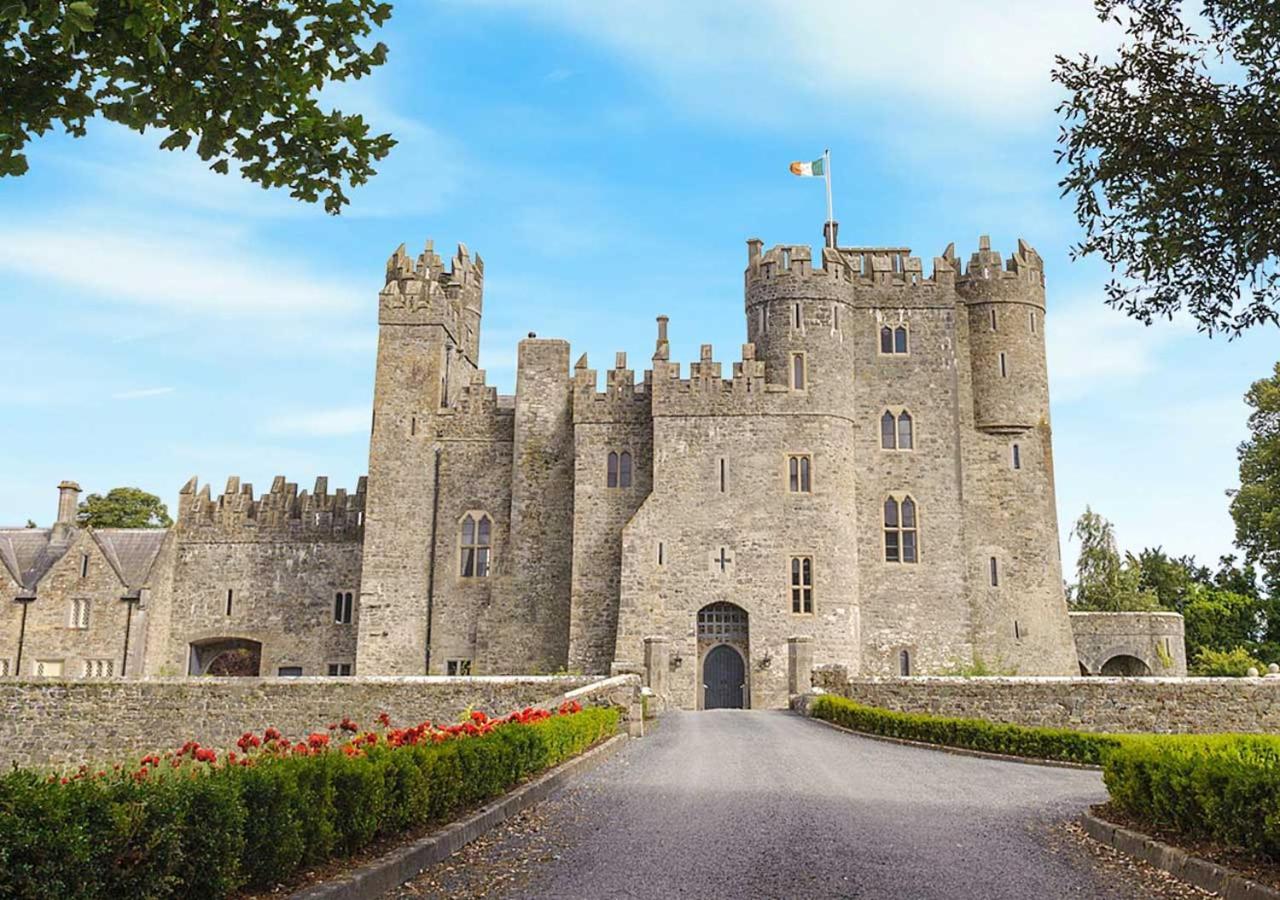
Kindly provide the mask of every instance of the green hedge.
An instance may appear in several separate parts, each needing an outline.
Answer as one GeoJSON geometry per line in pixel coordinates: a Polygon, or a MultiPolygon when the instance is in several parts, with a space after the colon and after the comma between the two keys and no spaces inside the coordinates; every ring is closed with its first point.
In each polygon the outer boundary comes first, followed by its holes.
{"type": "Polygon", "coordinates": [[[1107,757],[1103,776],[1113,804],[1135,818],[1197,838],[1212,840],[1272,860],[1280,860],[1280,737],[1224,734],[1220,735],[1145,736],[1140,740],[1127,741],[1107,757]]]}
{"type": "Polygon", "coordinates": [[[812,700],[811,715],[859,731],[905,739],[1009,755],[1098,765],[1125,739],[1112,735],[1084,733],[1064,729],[1033,727],[994,723],[978,719],[950,718],[921,714],[903,713],[865,706],[845,698],[827,694],[812,700]]]}
{"type": "Polygon", "coordinates": [[[393,836],[413,827],[446,822],[464,809],[505,792],[521,780],[577,754],[617,730],[619,714],[616,708],[594,708],[526,724],[506,724],[483,735],[393,747],[381,742],[354,756],[335,751],[312,755],[259,757],[251,768],[238,765],[157,767],[154,776],[137,781],[126,773],[61,781],[30,770],[16,770],[0,778],[0,897],[145,898],[222,898],[243,887],[264,888],[291,878],[301,867],[358,851],[377,837],[393,836]]]}

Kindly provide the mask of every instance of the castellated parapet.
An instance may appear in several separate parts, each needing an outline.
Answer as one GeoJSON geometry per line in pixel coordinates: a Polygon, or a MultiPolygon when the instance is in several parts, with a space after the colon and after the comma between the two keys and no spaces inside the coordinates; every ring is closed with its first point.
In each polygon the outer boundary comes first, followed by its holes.
{"type": "MultiPolygon", "coordinates": [[[[499,395],[479,365],[484,265],[463,246],[443,260],[429,243],[415,259],[401,246],[391,255],[378,296],[379,335],[370,428],[368,477],[353,492],[331,491],[323,477],[309,493],[279,477],[261,497],[233,477],[219,497],[193,479],[181,492],[176,527],[160,542],[118,535],[101,561],[68,523],[43,539],[67,554],[46,577],[75,591],[97,583],[115,604],[128,559],[154,552],[154,563],[138,584],[133,652],[149,674],[211,671],[250,652],[261,674],[442,675],[637,670],[674,706],[784,706],[792,689],[785,660],[801,644],[815,667],[838,665],[862,675],[928,674],[983,661],[1023,675],[1072,675],[1080,669],[1062,588],[1044,347],[1045,287],[1043,260],[1023,241],[1006,261],[982,237],[964,265],[951,244],[926,267],[906,246],[748,245],[744,283],[745,341],[719,358],[709,344],[684,368],[671,355],[667,316],[659,316],[651,366],[638,377],[623,353],[601,372],[563,341],[530,335],[518,345],[514,396],[499,395]]],[[[29,658],[42,659],[45,630],[65,643],[68,600],[39,579],[40,541],[19,530],[0,534],[0,583],[36,596],[29,658]]],[[[94,646],[115,646],[114,629],[94,646]]]]}
{"type": "Polygon", "coordinates": [[[339,488],[332,495],[328,491],[328,477],[317,477],[312,491],[299,491],[296,483],[286,481],[285,476],[276,476],[269,491],[256,498],[252,486],[233,476],[228,479],[224,493],[213,499],[208,483],[201,487],[193,476],[180,491],[176,531],[181,538],[288,539],[358,541],[362,534],[367,478],[360,478],[355,493],[339,488]]]}

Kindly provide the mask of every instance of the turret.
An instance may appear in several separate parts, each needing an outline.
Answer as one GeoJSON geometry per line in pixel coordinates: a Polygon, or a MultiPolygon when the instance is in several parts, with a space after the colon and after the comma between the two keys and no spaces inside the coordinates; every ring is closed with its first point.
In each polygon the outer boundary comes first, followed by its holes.
{"type": "Polygon", "coordinates": [[[1048,420],[1048,394],[1044,339],[1045,298],[1043,264],[1037,252],[1020,239],[1017,252],[1004,265],[998,252],[991,250],[989,237],[982,236],[978,251],[972,255],[964,274],[956,279],[956,290],[967,307],[976,428],[992,433],[1018,433],[1048,420]]]}

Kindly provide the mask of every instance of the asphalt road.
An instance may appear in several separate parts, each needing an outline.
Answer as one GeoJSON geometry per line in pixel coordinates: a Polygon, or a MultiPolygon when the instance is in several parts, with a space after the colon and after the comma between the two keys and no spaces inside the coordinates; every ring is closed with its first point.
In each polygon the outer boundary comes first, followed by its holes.
{"type": "Polygon", "coordinates": [[[1159,891],[1122,866],[1104,864],[1068,835],[1063,824],[1106,796],[1099,773],[979,759],[862,739],[786,712],[716,711],[666,714],[649,734],[554,798],[500,828],[394,893],[394,897],[527,897],[592,900],[673,897],[744,898],[1121,898],[1188,895],[1159,891]]]}

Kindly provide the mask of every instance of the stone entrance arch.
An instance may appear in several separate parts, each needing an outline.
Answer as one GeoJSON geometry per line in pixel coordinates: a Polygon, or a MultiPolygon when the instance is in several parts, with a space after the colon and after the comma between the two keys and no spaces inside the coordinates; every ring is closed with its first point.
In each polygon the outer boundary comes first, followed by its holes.
{"type": "Polygon", "coordinates": [[[1152,670],[1144,661],[1135,656],[1124,654],[1119,654],[1108,659],[1100,668],[1100,674],[1104,676],[1139,677],[1148,677],[1152,675],[1152,670]]]}
{"type": "Polygon", "coordinates": [[[748,613],[742,608],[729,602],[716,602],[703,607],[697,614],[698,668],[698,709],[750,708],[749,645],[748,613]]]}
{"type": "Polygon", "coordinates": [[[190,643],[189,666],[189,675],[198,675],[242,677],[256,677],[260,675],[262,647],[261,642],[245,638],[226,637],[201,640],[190,643]]]}

